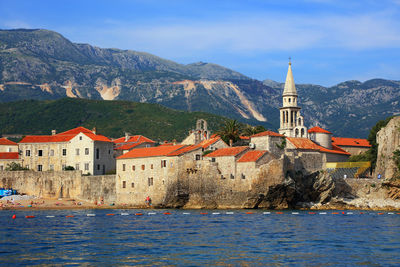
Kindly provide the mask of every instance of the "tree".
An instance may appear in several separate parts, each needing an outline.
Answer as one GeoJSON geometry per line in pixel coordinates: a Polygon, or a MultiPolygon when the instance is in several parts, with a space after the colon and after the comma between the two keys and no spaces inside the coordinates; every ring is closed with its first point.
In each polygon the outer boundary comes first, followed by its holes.
{"type": "Polygon", "coordinates": [[[371,166],[373,170],[374,169],[376,165],[378,149],[378,145],[376,141],[376,136],[379,131],[382,128],[386,126],[393,117],[394,116],[392,116],[382,120],[378,121],[376,125],[373,127],[372,128],[367,139],[371,145],[371,147],[368,151],[369,157],[371,162],[371,166]]]}
{"type": "Polygon", "coordinates": [[[238,120],[229,119],[227,120],[226,120],[224,124],[216,134],[220,136],[227,144],[230,144],[230,140],[232,140],[232,143],[234,143],[240,139],[239,137],[241,132],[241,125],[236,121],[238,120]]]}
{"type": "Polygon", "coordinates": [[[7,171],[14,171],[29,170],[28,168],[24,167],[19,163],[17,163],[13,162],[6,165],[8,166],[4,169],[7,171]]]}

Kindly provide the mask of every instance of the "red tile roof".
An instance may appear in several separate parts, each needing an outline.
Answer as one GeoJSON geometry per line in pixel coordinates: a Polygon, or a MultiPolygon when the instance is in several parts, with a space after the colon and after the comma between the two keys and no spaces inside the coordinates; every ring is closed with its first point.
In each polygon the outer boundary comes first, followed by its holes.
{"type": "Polygon", "coordinates": [[[255,134],[250,137],[256,137],[267,136],[271,136],[284,137],[284,135],[270,131],[265,131],[257,134],[255,134]]]}
{"type": "Polygon", "coordinates": [[[312,150],[328,153],[342,154],[346,155],[350,155],[350,153],[348,153],[342,149],[333,144],[332,145],[332,149],[328,149],[321,146],[320,146],[309,139],[305,138],[287,138],[297,149],[312,150]]]}
{"type": "Polygon", "coordinates": [[[332,143],[338,146],[345,146],[364,147],[372,147],[367,139],[365,139],[349,138],[337,137],[332,137],[332,143]]]}
{"type": "Polygon", "coordinates": [[[204,156],[207,157],[212,157],[231,156],[236,156],[250,147],[246,146],[240,146],[238,147],[234,147],[222,148],[210,153],[204,156]]]}
{"type": "Polygon", "coordinates": [[[267,153],[267,151],[261,150],[252,150],[247,152],[236,162],[256,162],[263,156],[267,153]]]}
{"type": "Polygon", "coordinates": [[[308,133],[323,133],[332,134],[332,133],[326,130],[321,128],[321,127],[316,126],[308,130],[308,133]]]}
{"type": "Polygon", "coordinates": [[[6,138],[0,138],[0,145],[15,145],[17,146],[18,144],[14,142],[9,140],[6,138]]]}
{"type": "Polygon", "coordinates": [[[172,146],[175,144],[173,143],[163,143],[159,145],[159,147],[164,146],[172,146]]]}
{"type": "Polygon", "coordinates": [[[182,148],[172,152],[167,155],[170,156],[177,156],[182,155],[186,153],[194,151],[198,149],[201,149],[201,146],[197,145],[188,145],[190,146],[186,146],[182,148]]]}
{"type": "Polygon", "coordinates": [[[145,148],[141,148],[133,149],[130,151],[117,158],[117,159],[134,158],[152,157],[163,156],[167,156],[167,155],[184,147],[186,146],[184,145],[172,145],[168,146],[162,146],[145,148]]]}
{"type": "Polygon", "coordinates": [[[19,159],[19,153],[17,152],[0,152],[0,159],[19,159]]]}
{"type": "Polygon", "coordinates": [[[238,137],[242,140],[250,140],[250,137],[248,136],[240,136],[238,137]]]}
{"type": "Polygon", "coordinates": [[[144,136],[140,135],[136,135],[134,136],[130,136],[128,140],[126,141],[125,142],[125,137],[121,137],[112,141],[115,143],[133,143],[142,142],[140,143],[147,142],[154,143],[156,142],[144,136]]]}
{"type": "Polygon", "coordinates": [[[74,138],[77,134],[81,133],[81,132],[90,138],[94,141],[111,142],[109,138],[102,135],[95,134],[91,131],[83,127],[78,127],[65,132],[64,132],[54,135],[29,135],[23,138],[19,143],[41,143],[62,142],[67,142],[74,138]]]}

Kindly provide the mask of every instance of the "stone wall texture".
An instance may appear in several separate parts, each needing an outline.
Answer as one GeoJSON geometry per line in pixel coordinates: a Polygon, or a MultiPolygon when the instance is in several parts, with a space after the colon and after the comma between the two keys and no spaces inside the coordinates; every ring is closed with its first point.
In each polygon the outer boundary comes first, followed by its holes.
{"type": "Polygon", "coordinates": [[[2,171],[0,174],[0,187],[8,188],[12,188],[22,194],[32,195],[43,198],[72,198],[78,200],[93,201],[99,201],[102,197],[105,202],[116,202],[115,175],[83,176],[80,171],[39,172],[33,171],[2,171]]]}

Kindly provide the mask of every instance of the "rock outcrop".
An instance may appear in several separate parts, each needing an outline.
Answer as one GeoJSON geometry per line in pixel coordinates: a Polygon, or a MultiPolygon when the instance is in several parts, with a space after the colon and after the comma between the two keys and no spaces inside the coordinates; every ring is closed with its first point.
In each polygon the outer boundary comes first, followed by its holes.
{"type": "Polygon", "coordinates": [[[398,170],[396,166],[395,161],[393,158],[393,152],[398,149],[400,149],[400,115],[391,119],[388,124],[377,133],[378,153],[377,158],[377,162],[375,172],[376,175],[381,174],[383,178],[389,179],[393,178],[398,170]]]}

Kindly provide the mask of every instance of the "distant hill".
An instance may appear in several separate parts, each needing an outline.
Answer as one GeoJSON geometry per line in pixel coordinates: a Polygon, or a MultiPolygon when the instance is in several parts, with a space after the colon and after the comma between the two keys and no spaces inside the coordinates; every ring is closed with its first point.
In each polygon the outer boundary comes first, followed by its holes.
{"type": "MultiPolygon", "coordinates": [[[[0,30],[0,103],[28,99],[45,100],[58,99],[66,97],[100,100],[126,100],[138,102],[157,103],[170,108],[189,111],[203,111],[237,119],[243,122],[275,129],[279,128],[279,110],[283,84],[269,80],[263,82],[252,79],[235,71],[215,64],[201,62],[184,65],[146,53],[127,50],[98,48],[87,44],[73,43],[58,33],[47,30],[0,30]]],[[[319,125],[333,132],[336,136],[353,137],[366,137],[370,128],[378,121],[394,114],[398,114],[400,109],[400,82],[377,79],[364,82],[349,81],[330,87],[308,84],[297,85],[301,105],[307,126],[319,125]]],[[[294,66],[294,74],[296,81],[296,71],[294,66]]],[[[281,73],[284,78],[286,73],[281,73]]]]}
{"type": "Polygon", "coordinates": [[[122,137],[126,131],[132,134],[140,134],[158,141],[171,140],[176,139],[180,141],[188,135],[188,131],[194,128],[197,120],[201,118],[207,120],[210,130],[216,131],[224,121],[223,117],[202,112],[187,112],[170,109],[157,104],[139,103],[127,101],[109,101],[78,99],[63,98],[65,99],[41,101],[28,100],[15,102],[4,103],[0,105],[0,134],[42,134],[47,135],[51,134],[51,130],[54,129],[60,132],[79,126],[83,126],[90,129],[96,127],[99,133],[111,137],[122,137]]]}

